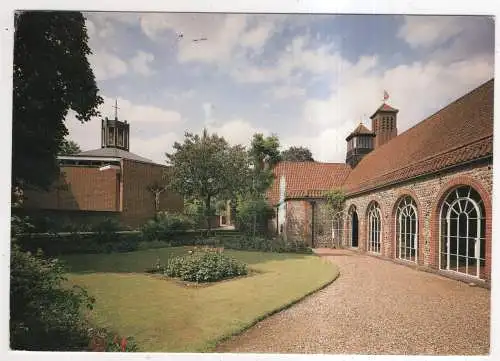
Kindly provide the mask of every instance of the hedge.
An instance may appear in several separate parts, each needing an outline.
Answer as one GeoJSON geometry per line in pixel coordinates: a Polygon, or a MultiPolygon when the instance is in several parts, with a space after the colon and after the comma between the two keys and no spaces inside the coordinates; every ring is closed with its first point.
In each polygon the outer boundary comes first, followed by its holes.
{"type": "Polygon", "coordinates": [[[150,243],[155,247],[198,245],[202,245],[224,247],[228,249],[261,251],[268,252],[312,253],[311,249],[301,242],[286,241],[280,237],[271,239],[260,237],[251,237],[247,235],[242,235],[237,231],[226,230],[222,231],[213,231],[209,234],[205,231],[173,231],[168,239],[153,242],[144,240],[142,232],[138,231],[107,232],[53,233],[41,233],[25,234],[18,236],[18,241],[23,250],[35,252],[40,249],[48,256],[55,256],[74,253],[88,253],[93,254],[97,253],[128,252],[148,248],[150,243]]]}

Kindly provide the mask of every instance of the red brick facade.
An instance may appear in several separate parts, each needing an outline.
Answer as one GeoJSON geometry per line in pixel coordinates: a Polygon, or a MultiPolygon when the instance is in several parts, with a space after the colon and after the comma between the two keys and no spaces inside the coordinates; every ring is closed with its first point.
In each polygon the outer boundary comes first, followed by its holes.
{"type": "MultiPolygon", "coordinates": [[[[109,212],[110,216],[117,219],[124,225],[135,228],[154,216],[155,212],[154,195],[146,188],[155,182],[162,182],[163,173],[169,168],[156,164],[125,159],[121,160],[121,170],[117,171],[113,169],[100,171],[98,167],[84,166],[61,166],[61,179],[47,192],[25,191],[25,208],[29,210],[38,209],[61,211],[77,211],[67,213],[74,215],[75,220],[83,217],[78,217],[78,212],[109,212]]],[[[160,210],[175,211],[183,211],[183,200],[181,196],[165,190],[160,196],[160,210]]]]}
{"type": "Polygon", "coordinates": [[[119,183],[118,174],[113,171],[100,172],[98,168],[79,166],[73,167],[61,167],[61,174],[58,182],[55,183],[48,192],[38,192],[26,190],[25,195],[25,207],[30,208],[75,210],[90,211],[119,211],[118,207],[120,200],[118,196],[117,187],[119,183]]]}
{"type": "MultiPolygon", "coordinates": [[[[123,171],[123,176],[121,182],[123,188],[122,203],[122,218],[126,224],[134,225],[139,225],[152,218],[155,213],[154,195],[146,188],[151,184],[162,181],[163,172],[168,170],[167,167],[155,164],[143,163],[125,159],[122,161],[123,171]]],[[[163,211],[182,211],[183,207],[183,197],[168,191],[164,191],[160,196],[160,204],[159,209],[163,211]]]]}
{"type": "MultiPolygon", "coordinates": [[[[342,169],[343,164],[326,164],[314,162],[277,165],[274,171],[277,180],[284,177],[286,209],[286,237],[316,247],[331,247],[340,241],[343,246],[351,246],[352,233],[358,234],[358,250],[367,252],[369,235],[373,235],[375,241],[380,234],[380,253],[376,241],[372,243],[376,251],[375,256],[439,272],[451,277],[464,277],[468,280],[491,280],[493,147],[493,103],[494,81],[490,80],[442,109],[398,136],[394,133],[396,126],[396,110],[391,108],[381,113],[379,108],[372,118],[374,133],[380,133],[379,121],[385,122],[381,129],[387,131],[386,137],[358,163],[348,169],[342,169]],[[472,187],[475,199],[471,202],[462,197],[452,218],[451,211],[445,217],[440,214],[444,200],[451,191],[460,186],[472,187]],[[343,219],[336,221],[328,211],[324,199],[325,192],[333,189],[342,189],[346,197],[343,219]],[[413,205],[407,209],[416,210],[417,232],[405,230],[415,227],[415,220],[405,219],[405,223],[396,223],[399,201],[406,196],[410,197],[413,205]],[[369,233],[369,204],[377,204],[380,211],[380,221],[375,215],[375,224],[379,222],[380,230],[375,226],[373,233],[369,233]],[[356,209],[358,220],[357,233],[352,229],[348,209],[356,209]],[[401,234],[405,247],[397,247],[397,228],[401,225],[405,229],[401,234]],[[470,204],[481,217],[474,216],[469,220],[469,211],[462,210],[462,201],[466,207],[470,204]],[[448,236],[440,230],[446,223],[448,236]],[[404,250],[403,260],[397,254],[404,250]],[[311,222],[314,203],[314,224],[311,222]],[[416,247],[406,245],[413,244],[417,238],[416,247]]],[[[282,191],[277,181],[267,195],[271,203],[276,204],[282,191]]]]}

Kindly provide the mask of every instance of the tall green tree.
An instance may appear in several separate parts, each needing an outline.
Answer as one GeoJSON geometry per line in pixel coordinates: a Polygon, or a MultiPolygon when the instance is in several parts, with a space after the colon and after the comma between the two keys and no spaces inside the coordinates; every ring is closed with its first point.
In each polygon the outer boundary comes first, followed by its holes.
{"type": "Polygon", "coordinates": [[[265,232],[267,221],[272,214],[272,209],[270,209],[265,198],[265,193],[272,184],[274,179],[272,167],[280,161],[279,140],[276,135],[265,137],[260,133],[253,134],[253,136],[248,154],[251,160],[250,177],[247,178],[246,186],[241,191],[235,203],[235,207],[239,229],[255,236],[258,229],[265,232]]]}
{"type": "Polygon", "coordinates": [[[262,196],[272,184],[273,180],[273,175],[272,170],[273,166],[281,160],[281,157],[279,149],[279,138],[275,135],[265,137],[260,133],[256,133],[253,137],[249,151],[249,155],[252,161],[252,169],[253,167],[250,189],[252,194],[262,196]]]}
{"type": "Polygon", "coordinates": [[[60,143],[59,155],[71,155],[76,154],[81,152],[79,145],[75,142],[71,140],[65,139],[64,138],[61,144],[60,143]]]}
{"type": "Polygon", "coordinates": [[[255,133],[253,136],[249,153],[253,161],[254,165],[256,169],[263,169],[267,167],[271,167],[281,160],[281,157],[279,149],[279,140],[277,136],[273,135],[266,137],[261,133],[255,133]]]}
{"type": "MultiPolygon", "coordinates": [[[[29,11],[15,13],[13,99],[12,196],[15,204],[24,187],[48,188],[58,174],[57,154],[68,131],[63,122],[70,108],[74,110],[78,119],[83,122],[98,114],[97,109],[102,100],[99,96],[93,73],[87,59],[90,52],[84,18],[80,12],[42,12],[29,11]]],[[[11,223],[13,232],[10,277],[10,347],[32,350],[81,350],[87,344],[86,329],[81,313],[83,306],[90,307],[93,300],[89,299],[84,291],[69,290],[63,276],[64,272],[56,260],[50,260],[24,252],[17,246],[16,233],[27,227],[27,220],[14,216],[11,223]]]]}
{"type": "Polygon", "coordinates": [[[210,226],[209,218],[213,208],[211,204],[214,198],[229,199],[243,187],[249,175],[249,158],[242,145],[230,146],[224,138],[214,134],[209,134],[205,128],[201,136],[187,132],[183,143],[174,142],[174,153],[166,153],[167,161],[173,166],[170,187],[187,198],[193,198],[203,200],[205,207],[205,214],[209,228],[210,226]]]}
{"type": "Polygon", "coordinates": [[[308,148],[302,147],[297,147],[293,146],[289,148],[288,149],[281,152],[281,157],[283,161],[304,162],[309,161],[313,162],[314,160],[311,152],[308,148]]]}
{"type": "Polygon", "coordinates": [[[64,120],[69,110],[75,111],[77,119],[84,123],[100,113],[96,110],[103,100],[99,95],[94,76],[87,58],[91,51],[87,43],[88,39],[84,16],[79,12],[26,11],[16,13],[15,18],[13,87],[13,138],[12,161],[12,187],[27,186],[41,187],[47,189],[58,174],[58,166],[56,157],[64,138],[68,133],[64,120]]]}

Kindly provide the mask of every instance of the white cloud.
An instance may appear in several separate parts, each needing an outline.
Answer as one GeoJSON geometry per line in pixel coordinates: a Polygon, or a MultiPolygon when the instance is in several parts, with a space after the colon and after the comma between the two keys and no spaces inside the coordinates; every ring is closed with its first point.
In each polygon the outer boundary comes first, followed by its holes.
{"type": "Polygon", "coordinates": [[[174,151],[172,147],[175,141],[182,141],[182,135],[174,132],[161,133],[154,137],[150,138],[144,138],[139,135],[141,134],[134,134],[134,130],[132,127],[131,132],[131,150],[139,155],[152,160],[160,164],[166,164],[166,158],[165,153],[174,151]]]}
{"type": "MultiPolygon", "coordinates": [[[[117,99],[118,105],[118,115],[120,120],[126,120],[132,124],[155,124],[155,126],[162,124],[170,125],[172,124],[182,122],[182,115],[176,111],[168,110],[154,106],[138,104],[136,104],[126,99],[119,98],[117,99]]],[[[101,114],[104,116],[109,116],[114,115],[114,109],[115,99],[103,96],[104,103],[100,107],[101,114]]]]}
{"type": "Polygon", "coordinates": [[[272,88],[271,88],[270,92],[273,97],[277,99],[282,99],[302,97],[306,94],[306,90],[303,88],[298,86],[288,85],[279,85],[272,88]]]}
{"type": "Polygon", "coordinates": [[[336,127],[322,131],[312,139],[307,140],[316,159],[341,162],[345,156],[345,138],[362,119],[370,129],[372,121],[368,118],[382,102],[383,89],[387,89],[390,95],[388,103],[400,110],[398,114],[398,133],[401,133],[480,84],[490,79],[493,74],[493,64],[482,58],[472,58],[472,59],[444,65],[433,62],[425,63],[418,62],[389,69],[378,75],[355,72],[351,74],[332,86],[332,93],[327,100],[310,99],[305,102],[303,110],[303,120],[320,129],[325,126],[333,125],[336,127]]]}
{"type": "Polygon", "coordinates": [[[205,116],[205,120],[210,120],[212,117],[212,113],[214,109],[214,105],[212,103],[208,102],[204,102],[202,105],[203,111],[205,116]]]}
{"type": "Polygon", "coordinates": [[[245,146],[249,146],[252,138],[255,133],[261,133],[265,135],[269,135],[269,131],[263,128],[255,127],[249,122],[239,118],[237,119],[233,119],[223,123],[215,121],[207,124],[207,130],[212,133],[217,133],[217,135],[224,137],[229,143],[233,145],[240,144],[245,146]]]}
{"type": "Polygon", "coordinates": [[[463,30],[462,21],[463,17],[451,16],[405,16],[403,25],[398,32],[398,36],[407,42],[411,47],[429,47],[443,44],[451,38],[460,34],[463,30]]]}
{"type": "Polygon", "coordinates": [[[162,93],[164,97],[175,100],[175,101],[189,99],[193,98],[195,94],[195,90],[194,89],[190,89],[185,91],[177,91],[174,89],[167,89],[162,93]]]}
{"type": "Polygon", "coordinates": [[[280,55],[278,59],[273,65],[267,66],[260,66],[251,64],[247,62],[241,63],[239,67],[235,67],[230,70],[232,76],[236,81],[244,83],[270,83],[282,80],[294,81],[294,72],[296,77],[302,73],[306,73],[314,75],[321,75],[323,78],[332,76],[341,77],[348,73],[355,72],[365,72],[371,70],[378,64],[378,60],[376,56],[362,56],[357,63],[353,64],[343,58],[338,50],[335,52],[335,45],[333,42],[326,45],[315,46],[314,40],[307,36],[298,36],[293,39],[291,43],[280,55]]]}
{"type": "Polygon", "coordinates": [[[142,30],[148,37],[169,47],[176,48],[178,61],[184,63],[194,61],[215,64],[234,62],[236,56],[243,56],[248,51],[260,51],[286,17],[281,15],[250,16],[245,14],[146,14],[141,16],[140,23],[142,30]],[[206,38],[206,41],[193,42],[194,39],[206,38]],[[181,33],[183,37],[178,37],[181,33]]]}
{"type": "MultiPolygon", "coordinates": [[[[169,150],[175,140],[179,140],[180,136],[171,131],[172,126],[178,124],[182,121],[182,117],[180,113],[148,105],[136,104],[126,99],[118,98],[118,115],[120,120],[127,120],[130,124],[131,137],[130,142],[130,150],[138,155],[158,161],[164,162],[164,153],[169,150]]],[[[73,112],[70,112],[66,119],[66,125],[69,131],[69,138],[73,140],[79,144],[82,150],[98,149],[101,145],[101,122],[100,118],[94,118],[90,121],[83,124],[78,121],[73,112]]],[[[104,102],[99,109],[103,117],[113,117],[115,100],[109,97],[103,96],[104,102]]]]}
{"type": "Polygon", "coordinates": [[[87,19],[86,18],[85,23],[87,29],[87,33],[89,37],[91,37],[95,36],[96,32],[96,27],[93,21],[87,19]]]}
{"type": "Polygon", "coordinates": [[[89,56],[89,61],[93,69],[96,80],[105,80],[115,78],[120,76],[126,73],[128,69],[127,64],[115,55],[106,51],[97,51],[89,56]]]}
{"type": "Polygon", "coordinates": [[[142,75],[148,76],[154,73],[152,69],[151,70],[150,65],[154,60],[155,58],[153,54],[138,50],[136,55],[130,61],[131,68],[136,72],[142,75]]]}
{"type": "Polygon", "coordinates": [[[261,49],[272,35],[276,27],[276,24],[268,19],[269,20],[259,23],[250,29],[240,37],[240,45],[254,49],[261,49]]]}
{"type": "Polygon", "coordinates": [[[331,162],[344,162],[346,153],[346,144],[345,139],[347,136],[359,122],[350,121],[338,126],[326,128],[317,128],[316,132],[309,136],[303,136],[297,135],[280,137],[281,150],[285,150],[292,146],[302,146],[308,148],[316,161],[331,162]]]}

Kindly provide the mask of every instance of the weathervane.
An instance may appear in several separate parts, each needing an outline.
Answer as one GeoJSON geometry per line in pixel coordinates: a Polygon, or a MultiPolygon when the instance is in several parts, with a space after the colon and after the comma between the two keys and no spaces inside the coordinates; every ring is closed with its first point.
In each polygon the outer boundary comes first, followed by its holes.
{"type": "Polygon", "coordinates": [[[115,99],[115,106],[112,107],[115,109],[115,120],[119,119],[118,118],[117,114],[117,110],[119,109],[117,105],[117,99],[115,99]]]}
{"type": "Polygon", "coordinates": [[[387,91],[385,90],[384,89],[383,98],[383,102],[384,102],[389,99],[389,95],[387,91]]]}

